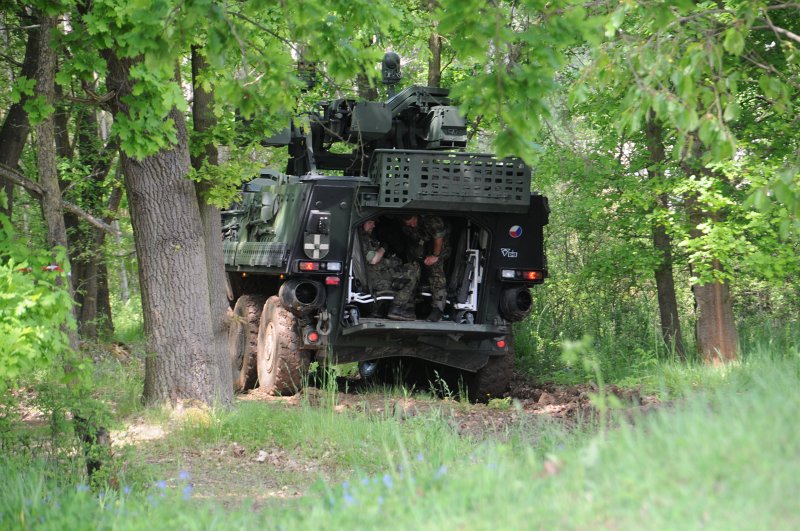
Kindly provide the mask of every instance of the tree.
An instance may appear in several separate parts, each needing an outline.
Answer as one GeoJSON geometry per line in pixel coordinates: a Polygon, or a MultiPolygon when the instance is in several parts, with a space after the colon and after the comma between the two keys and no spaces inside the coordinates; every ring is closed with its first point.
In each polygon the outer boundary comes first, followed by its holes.
{"type": "MultiPolygon", "coordinates": [[[[0,133],[0,163],[15,169],[21,156],[30,128],[25,107],[28,97],[24,91],[18,94],[19,101],[12,104],[5,115],[0,133]]],[[[20,70],[20,81],[26,84],[34,79],[39,55],[39,28],[35,21],[26,8],[20,8],[19,18],[27,22],[25,55],[20,70]]],[[[10,219],[13,208],[14,184],[4,178],[0,177],[0,185],[5,194],[5,204],[0,204],[0,212],[10,219]]]]}
{"type": "MultiPolygon", "coordinates": [[[[610,116],[609,125],[621,132],[640,135],[652,112],[671,142],[673,191],[672,204],[683,208],[681,219],[689,225],[668,227],[667,232],[675,232],[693,267],[698,308],[698,330],[716,330],[715,334],[698,333],[699,348],[708,362],[735,357],[736,342],[730,299],[725,293],[738,259],[760,243],[752,240],[741,241],[743,194],[749,183],[734,179],[745,186],[734,187],[728,175],[713,166],[730,163],[734,159],[737,121],[742,109],[742,81],[767,102],[767,118],[775,118],[774,127],[792,136],[781,119],[796,103],[798,55],[794,52],[797,42],[797,5],[760,2],[695,3],[679,1],[584,5],[563,2],[535,5],[513,3],[441,2],[441,21],[459,54],[482,62],[481,73],[457,90],[468,110],[486,113],[504,128],[496,142],[501,151],[519,153],[534,161],[537,147],[529,140],[553,114],[552,96],[563,76],[566,65],[582,63],[584,72],[571,87],[572,101],[583,101],[592,91],[610,88],[620,100],[620,111],[610,116]],[[510,52],[521,42],[526,52],[518,62],[509,62],[510,52]],[[528,26],[509,23],[520,10],[532,21],[528,26]],[[759,38],[768,33],[767,43],[759,38]]],[[[797,153],[784,160],[781,180],[771,181],[788,216],[782,225],[800,227],[793,213],[798,211],[797,153]]],[[[748,188],[753,201],[769,196],[770,184],[748,188]]]]}
{"type": "MultiPolygon", "coordinates": [[[[220,209],[207,201],[211,186],[208,179],[195,184],[204,234],[206,263],[209,289],[209,303],[211,310],[213,350],[217,352],[227,352],[228,309],[223,255],[221,245],[213,245],[222,233],[220,209]]],[[[218,155],[216,147],[209,136],[213,131],[216,122],[213,112],[213,94],[203,88],[201,80],[208,66],[199,46],[191,46],[191,56],[193,99],[192,107],[193,131],[202,142],[192,150],[191,164],[195,171],[202,172],[205,165],[218,166],[218,155]]],[[[232,381],[231,367],[226,355],[216,357],[221,379],[225,382],[232,381]]]]}
{"type": "MultiPolygon", "coordinates": [[[[210,194],[204,189],[200,201],[190,176],[190,154],[184,115],[187,105],[182,93],[180,67],[189,55],[191,43],[201,47],[209,65],[200,82],[205,93],[206,85],[219,95],[222,102],[213,111],[222,117],[218,130],[238,131],[233,116],[266,118],[253,123],[255,137],[263,136],[291,111],[294,98],[302,84],[292,69],[292,52],[305,46],[312,62],[321,64],[333,78],[353,77],[375,59],[375,50],[365,52],[338,37],[342,33],[356,35],[361,27],[378,27],[377,20],[391,20],[386,5],[361,2],[288,2],[277,7],[213,4],[203,6],[169,2],[146,7],[107,0],[79,6],[71,22],[79,31],[69,32],[63,37],[73,53],[62,69],[64,78],[86,84],[98,73],[105,76],[115,122],[113,131],[119,140],[122,166],[139,261],[145,327],[150,355],[146,365],[145,399],[150,403],[188,399],[224,403],[231,400],[230,378],[224,378],[228,355],[213,338],[220,336],[222,319],[218,280],[222,242],[214,226],[216,210],[208,207],[210,194]],[[196,42],[187,42],[185,35],[196,35],[196,42]],[[104,62],[97,62],[98,50],[104,62]]],[[[209,115],[200,104],[196,118],[209,115]]],[[[230,181],[246,178],[240,174],[230,181]]]]}

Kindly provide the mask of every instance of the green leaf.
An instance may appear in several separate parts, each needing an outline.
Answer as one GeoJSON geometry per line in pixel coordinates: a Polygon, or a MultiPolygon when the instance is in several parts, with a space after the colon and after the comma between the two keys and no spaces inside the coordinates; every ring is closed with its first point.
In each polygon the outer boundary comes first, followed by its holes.
{"type": "Polygon", "coordinates": [[[14,85],[9,96],[13,103],[19,103],[24,95],[33,96],[35,89],[35,80],[24,77],[20,77],[14,85]]]}
{"type": "Polygon", "coordinates": [[[723,115],[723,119],[727,122],[731,121],[735,121],[739,117],[741,110],[739,103],[735,100],[731,100],[725,107],[723,115]]]}
{"type": "Polygon", "coordinates": [[[627,11],[627,7],[624,3],[614,11],[609,18],[605,26],[605,33],[606,37],[613,37],[617,30],[619,29],[623,22],[627,11]]]}
{"type": "Polygon", "coordinates": [[[783,85],[778,79],[763,74],[759,79],[759,85],[763,91],[765,96],[770,99],[777,99],[781,94],[783,89],[783,85]]]}
{"type": "Polygon", "coordinates": [[[788,239],[792,225],[792,220],[785,218],[780,221],[779,227],[779,235],[782,240],[788,239]]]}
{"type": "Polygon", "coordinates": [[[794,195],[790,187],[781,180],[776,180],[771,186],[772,191],[778,201],[785,205],[790,205],[794,203],[794,195]]]}
{"type": "Polygon", "coordinates": [[[723,46],[728,53],[737,56],[741,54],[744,48],[745,41],[742,32],[736,27],[732,27],[725,32],[725,37],[723,42],[723,46]]]}
{"type": "Polygon", "coordinates": [[[28,99],[25,103],[23,107],[28,114],[28,118],[32,126],[36,126],[44,120],[54,112],[54,108],[53,105],[47,103],[44,96],[36,96],[38,97],[28,99]]]}
{"type": "Polygon", "coordinates": [[[763,188],[758,188],[752,196],[752,201],[754,206],[757,210],[764,211],[768,207],[769,203],[769,199],[766,192],[763,188]]]}
{"type": "Polygon", "coordinates": [[[690,108],[687,108],[678,113],[676,120],[676,125],[681,129],[685,131],[693,131],[698,128],[699,118],[696,111],[690,108]]]}

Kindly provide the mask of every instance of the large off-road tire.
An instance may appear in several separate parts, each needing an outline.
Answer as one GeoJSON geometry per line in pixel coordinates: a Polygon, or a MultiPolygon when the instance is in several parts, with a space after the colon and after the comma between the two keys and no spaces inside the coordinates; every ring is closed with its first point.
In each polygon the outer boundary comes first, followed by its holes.
{"type": "Polygon", "coordinates": [[[259,386],[270,395],[290,395],[299,391],[305,383],[311,358],[311,351],[301,349],[301,340],[295,316],[281,306],[278,296],[271,296],[266,302],[262,311],[258,334],[257,367],[259,386]]]}
{"type": "Polygon", "coordinates": [[[261,313],[266,297],[262,295],[243,295],[235,302],[230,322],[228,334],[228,350],[231,363],[233,388],[234,392],[242,392],[254,388],[257,381],[256,359],[259,325],[261,313]]]}
{"type": "Polygon", "coordinates": [[[490,357],[486,366],[474,373],[464,373],[464,378],[467,388],[468,396],[471,402],[487,402],[493,398],[501,398],[508,389],[513,374],[514,362],[514,355],[512,349],[509,353],[501,356],[494,357],[490,357]]]}

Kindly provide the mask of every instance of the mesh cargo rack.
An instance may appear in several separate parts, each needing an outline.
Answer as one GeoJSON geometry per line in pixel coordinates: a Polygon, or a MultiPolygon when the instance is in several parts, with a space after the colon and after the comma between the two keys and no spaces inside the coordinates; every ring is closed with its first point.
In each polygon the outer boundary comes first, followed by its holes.
{"type": "Polygon", "coordinates": [[[379,186],[377,206],[392,208],[424,208],[448,210],[493,211],[500,207],[507,211],[527,212],[530,198],[531,170],[520,158],[510,158],[500,159],[490,154],[400,150],[376,150],[373,155],[369,173],[370,179],[379,186]]]}

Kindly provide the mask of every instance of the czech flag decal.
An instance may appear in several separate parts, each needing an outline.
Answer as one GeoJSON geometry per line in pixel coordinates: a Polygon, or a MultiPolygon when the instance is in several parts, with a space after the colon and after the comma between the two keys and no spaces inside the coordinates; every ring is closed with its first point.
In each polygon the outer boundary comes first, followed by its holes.
{"type": "Polygon", "coordinates": [[[509,235],[513,238],[518,238],[522,236],[523,232],[523,231],[522,227],[518,225],[513,225],[509,230],[509,235]]]}

